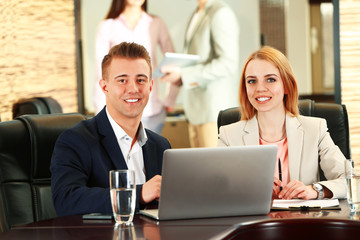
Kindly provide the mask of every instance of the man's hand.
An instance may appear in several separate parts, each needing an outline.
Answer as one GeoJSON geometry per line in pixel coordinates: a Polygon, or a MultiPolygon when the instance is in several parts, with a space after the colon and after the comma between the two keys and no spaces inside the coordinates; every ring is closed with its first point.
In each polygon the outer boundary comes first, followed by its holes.
{"type": "Polygon", "coordinates": [[[145,183],[143,184],[140,199],[141,203],[144,204],[148,203],[156,199],[157,200],[158,200],[160,196],[161,184],[161,179],[162,179],[160,175],[157,175],[155,176],[145,183]]]}

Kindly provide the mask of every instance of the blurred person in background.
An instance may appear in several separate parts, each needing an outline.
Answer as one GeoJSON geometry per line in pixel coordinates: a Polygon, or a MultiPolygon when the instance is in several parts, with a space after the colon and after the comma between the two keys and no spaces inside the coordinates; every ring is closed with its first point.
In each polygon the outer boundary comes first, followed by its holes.
{"type": "Polygon", "coordinates": [[[189,22],[185,35],[184,53],[197,55],[201,56],[198,64],[192,66],[180,68],[178,67],[163,67],[162,72],[167,74],[160,80],[182,85],[182,89],[185,115],[189,123],[189,137],[191,147],[215,147],[217,143],[218,130],[217,129],[217,118],[219,111],[232,107],[238,106],[237,95],[238,80],[240,76],[239,71],[239,31],[238,22],[236,16],[229,6],[223,0],[197,0],[198,5],[189,22]]]}
{"type": "MultiPolygon", "coordinates": [[[[97,68],[96,81],[94,92],[94,101],[96,113],[102,110],[105,104],[105,97],[99,86],[99,81],[101,78],[101,62],[103,58],[109,51],[111,47],[122,42],[134,42],[145,47],[150,54],[151,58],[152,68],[156,70],[157,64],[156,52],[158,45],[164,55],[165,52],[174,52],[174,48],[167,28],[163,20],[156,16],[151,15],[146,12],[146,0],[113,0],[107,16],[99,25],[96,40],[96,64],[97,68]]],[[[153,89],[150,95],[149,101],[143,113],[142,122],[145,128],[149,129],[159,134],[161,134],[165,121],[166,115],[166,111],[172,111],[174,107],[179,87],[173,84],[168,84],[164,100],[160,99],[159,85],[157,79],[154,79],[153,89]]]]}

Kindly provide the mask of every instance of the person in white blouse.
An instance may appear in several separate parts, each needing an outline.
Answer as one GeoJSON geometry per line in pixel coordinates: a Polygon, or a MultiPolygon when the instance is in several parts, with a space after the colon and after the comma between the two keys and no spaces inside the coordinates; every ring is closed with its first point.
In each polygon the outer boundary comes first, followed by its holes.
{"type": "MultiPolygon", "coordinates": [[[[99,81],[101,78],[101,62],[103,58],[108,52],[110,48],[122,42],[134,42],[145,47],[150,54],[151,58],[152,68],[156,69],[157,65],[156,50],[159,45],[162,52],[174,52],[174,48],[166,26],[161,18],[146,13],[146,0],[113,0],[106,18],[99,24],[96,40],[96,81],[93,100],[95,105],[96,113],[102,110],[105,104],[105,97],[99,86],[99,81]]],[[[172,111],[175,105],[179,87],[173,84],[168,84],[164,99],[161,99],[158,80],[154,78],[154,84],[149,101],[144,111],[142,120],[143,126],[161,135],[166,116],[166,111],[172,111]]]]}

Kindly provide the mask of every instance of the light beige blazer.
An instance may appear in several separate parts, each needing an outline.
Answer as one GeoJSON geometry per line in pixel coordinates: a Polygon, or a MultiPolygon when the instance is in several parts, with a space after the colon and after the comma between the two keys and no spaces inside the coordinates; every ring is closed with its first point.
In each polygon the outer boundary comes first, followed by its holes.
{"type": "Polygon", "coordinates": [[[239,47],[239,28],[237,18],[235,14],[229,6],[223,0],[208,0],[189,39],[185,40],[184,47],[184,53],[199,55],[200,59],[198,64],[182,68],[181,72],[183,104],[186,117],[191,124],[196,125],[212,122],[216,122],[219,111],[225,109],[238,105],[238,88],[240,80],[239,47]]]}
{"type": "MultiPolygon", "coordinates": [[[[303,116],[293,117],[286,115],[286,130],[288,145],[288,149],[290,180],[296,179],[308,185],[319,181],[319,164],[327,180],[319,182],[333,192],[333,198],[346,198],[346,183],[344,177],[344,164],[345,158],[340,149],[334,143],[327,131],[327,125],[325,119],[303,116]]],[[[257,119],[255,117],[247,121],[241,121],[221,127],[218,142],[218,146],[230,146],[253,145],[259,145],[259,132],[257,119]]]]}

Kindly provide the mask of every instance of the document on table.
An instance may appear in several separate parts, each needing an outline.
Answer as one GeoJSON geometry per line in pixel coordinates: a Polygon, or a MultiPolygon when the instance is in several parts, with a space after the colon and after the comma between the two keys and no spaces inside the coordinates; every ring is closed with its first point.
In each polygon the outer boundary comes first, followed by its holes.
{"type": "Polygon", "coordinates": [[[293,199],[289,200],[279,199],[274,199],[273,201],[272,210],[337,210],[341,209],[339,205],[339,200],[337,199],[311,200],[293,199]]]}

